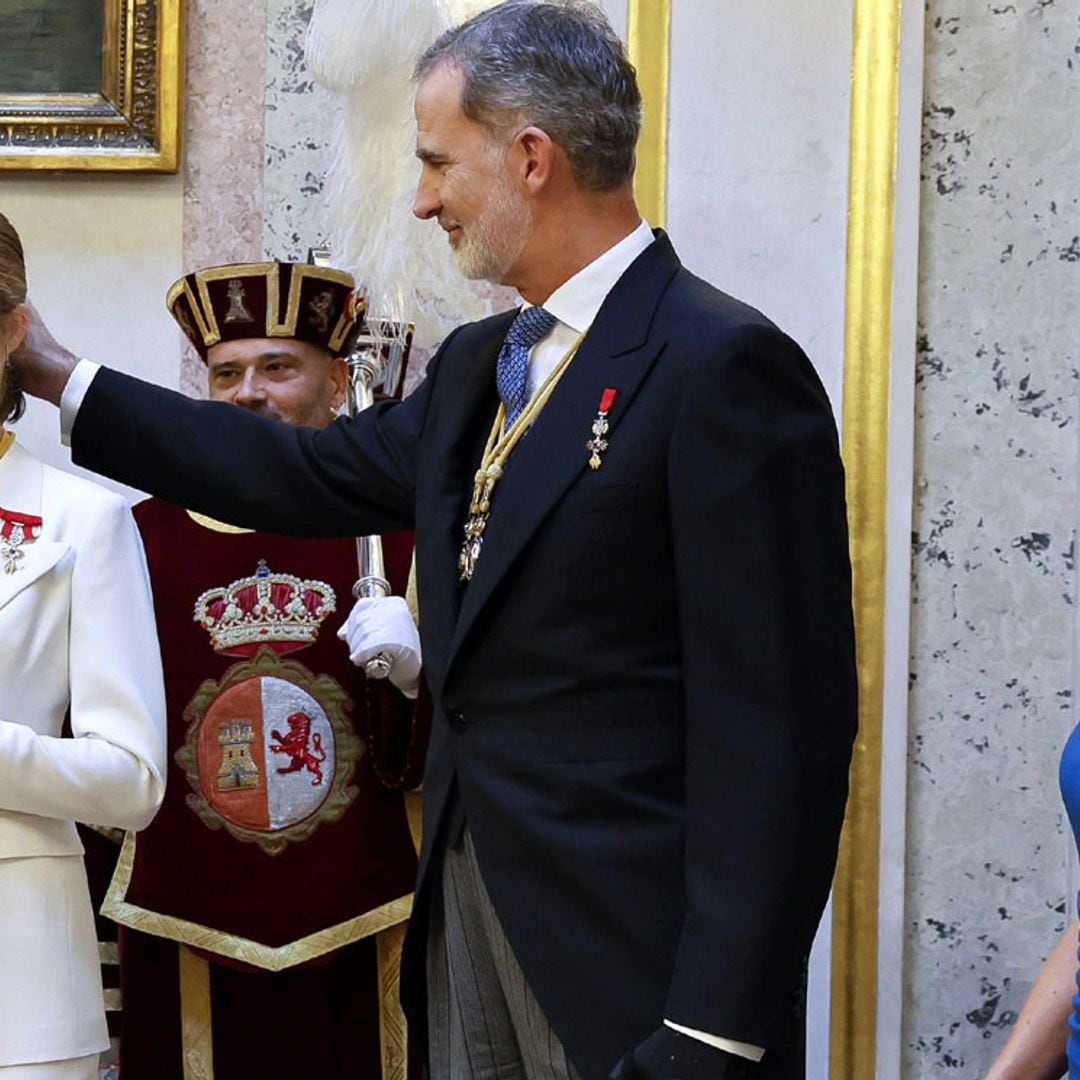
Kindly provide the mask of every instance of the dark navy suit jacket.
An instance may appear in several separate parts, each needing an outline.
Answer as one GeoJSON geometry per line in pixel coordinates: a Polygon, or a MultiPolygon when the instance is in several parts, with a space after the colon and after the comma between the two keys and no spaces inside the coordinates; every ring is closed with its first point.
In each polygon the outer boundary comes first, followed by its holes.
{"type": "Polygon", "coordinates": [[[424,914],[451,792],[470,825],[488,890],[532,989],[585,1080],[605,1077],[624,1052],[669,1020],[768,1049],[761,1077],[799,1076],[806,960],[833,873],[856,719],[856,685],[843,479],[832,415],[821,384],[801,350],[762,315],[689,274],[662,233],[618,282],[548,404],[513,454],[497,491],[476,576],[466,588],[457,581],[456,561],[475,470],[495,411],[494,366],[511,313],[464,326],[447,338],[417,393],[317,432],[264,421],[226,405],[194,403],[105,370],[93,381],[72,433],[75,461],[218,518],[274,532],[333,536],[415,528],[423,659],[436,713],[425,781],[425,845],[403,976],[403,996],[413,1023],[423,1024],[424,914]],[[617,390],[602,467],[590,469],[586,444],[605,388],[617,390]]]}

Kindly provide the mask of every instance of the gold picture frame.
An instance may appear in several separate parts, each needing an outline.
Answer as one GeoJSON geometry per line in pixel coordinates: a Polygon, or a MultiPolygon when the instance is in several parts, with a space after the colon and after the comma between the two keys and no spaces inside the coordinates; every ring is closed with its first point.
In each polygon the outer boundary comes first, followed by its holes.
{"type": "MultiPolygon", "coordinates": [[[[90,170],[175,172],[179,164],[183,58],[181,0],[103,0],[99,27],[97,11],[82,25],[91,31],[65,24],[62,47],[88,51],[79,59],[96,71],[96,50],[100,44],[100,85],[96,90],[49,85],[26,85],[26,79],[16,80],[17,65],[0,65],[0,141],[0,170],[90,170]]],[[[50,13],[48,0],[22,0],[28,26],[40,11],[39,25],[50,13]]]]}

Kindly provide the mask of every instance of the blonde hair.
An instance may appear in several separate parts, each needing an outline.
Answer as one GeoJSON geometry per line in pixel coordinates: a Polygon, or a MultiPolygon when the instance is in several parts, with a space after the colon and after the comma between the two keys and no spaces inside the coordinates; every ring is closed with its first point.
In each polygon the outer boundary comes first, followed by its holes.
{"type": "MultiPolygon", "coordinates": [[[[7,217],[0,212],[0,320],[11,314],[26,298],[27,290],[24,251],[18,233],[7,217]]],[[[9,364],[0,378],[0,424],[16,420],[21,416],[25,408],[25,401],[14,369],[9,364]]]]}

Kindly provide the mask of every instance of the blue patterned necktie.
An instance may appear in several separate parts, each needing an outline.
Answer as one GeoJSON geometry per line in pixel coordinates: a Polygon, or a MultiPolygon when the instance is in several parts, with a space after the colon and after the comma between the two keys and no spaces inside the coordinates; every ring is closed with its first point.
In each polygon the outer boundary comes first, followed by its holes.
{"type": "Polygon", "coordinates": [[[497,360],[496,383],[499,395],[505,407],[506,416],[504,430],[508,430],[524,409],[528,399],[528,359],[530,349],[553,328],[558,321],[555,316],[539,305],[522,309],[510,326],[497,360]]]}

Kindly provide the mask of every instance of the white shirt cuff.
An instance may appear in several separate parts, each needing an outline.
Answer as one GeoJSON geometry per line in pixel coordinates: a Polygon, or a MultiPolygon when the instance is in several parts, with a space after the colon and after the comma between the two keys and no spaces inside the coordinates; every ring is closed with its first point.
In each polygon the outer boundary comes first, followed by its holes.
{"type": "Polygon", "coordinates": [[[71,436],[77,415],[87,392],[101,365],[85,359],[80,359],[71,373],[63,389],[60,401],[60,413],[61,441],[64,446],[70,446],[71,436]]]}
{"type": "Polygon", "coordinates": [[[764,1049],[753,1045],[728,1039],[677,1024],[665,1019],[664,1024],[670,1028],[682,1034],[699,1040],[718,1049],[743,1058],[757,1062],[761,1061],[765,1053],[764,1049]]]}

